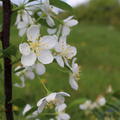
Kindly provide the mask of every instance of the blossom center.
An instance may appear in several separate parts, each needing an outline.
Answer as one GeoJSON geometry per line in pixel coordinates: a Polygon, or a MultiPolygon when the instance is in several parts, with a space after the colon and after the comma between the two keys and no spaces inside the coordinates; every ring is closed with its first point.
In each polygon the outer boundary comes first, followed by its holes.
{"type": "Polygon", "coordinates": [[[31,48],[33,52],[35,52],[38,57],[39,55],[39,51],[42,49],[40,47],[41,45],[39,41],[34,41],[36,42],[31,42],[29,43],[30,47],[31,48]]]}

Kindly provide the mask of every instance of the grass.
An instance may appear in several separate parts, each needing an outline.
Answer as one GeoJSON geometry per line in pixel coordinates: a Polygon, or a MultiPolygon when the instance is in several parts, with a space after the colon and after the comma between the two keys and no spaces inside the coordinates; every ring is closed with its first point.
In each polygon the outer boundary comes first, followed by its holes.
{"type": "MultiPolygon", "coordinates": [[[[111,26],[100,25],[80,24],[74,28],[71,33],[71,34],[68,39],[68,42],[77,47],[78,50],[77,59],[82,68],[81,78],[79,82],[79,89],[77,92],[72,90],[71,89],[68,83],[68,73],[62,72],[58,69],[61,69],[55,63],[46,66],[47,68],[47,72],[45,75],[41,76],[41,79],[45,81],[48,88],[52,91],[65,91],[71,94],[71,99],[67,98],[67,102],[68,104],[72,103],[70,102],[79,98],[86,97],[90,99],[95,99],[96,96],[101,93],[105,91],[106,87],[110,84],[113,86],[114,90],[119,90],[120,80],[120,31],[111,26]]],[[[45,92],[42,87],[39,80],[36,77],[36,79],[32,81],[28,80],[26,82],[26,87],[22,89],[13,87],[13,91],[14,99],[18,98],[22,98],[27,103],[31,104],[35,104],[39,99],[45,95],[45,92]]],[[[72,109],[67,111],[71,114],[72,120],[84,120],[83,116],[81,115],[81,111],[79,110],[79,106],[76,106],[72,109]]],[[[11,31],[14,33],[12,35],[11,40],[16,46],[20,42],[21,42],[17,36],[17,32],[14,27],[11,31]]],[[[1,84],[3,84],[3,79],[1,76],[0,93],[0,99],[3,98],[3,93],[2,89],[1,84]]],[[[12,82],[19,82],[19,79],[14,76],[13,77],[14,81],[12,82]]],[[[14,119],[18,120],[18,118],[14,119]]],[[[89,119],[84,119],[87,120],[89,119]]]]}

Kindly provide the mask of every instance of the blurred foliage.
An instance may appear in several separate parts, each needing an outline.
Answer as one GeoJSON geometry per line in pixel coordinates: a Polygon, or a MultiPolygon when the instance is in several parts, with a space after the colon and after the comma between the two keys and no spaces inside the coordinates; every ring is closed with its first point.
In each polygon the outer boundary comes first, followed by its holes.
{"type": "Polygon", "coordinates": [[[119,100],[120,96],[120,91],[114,91],[116,92],[106,94],[105,96],[106,100],[106,104],[103,106],[95,108],[95,109],[82,111],[80,112],[84,112],[83,113],[86,118],[89,118],[89,120],[120,120],[120,98],[119,100]]]}
{"type": "MultiPolygon", "coordinates": [[[[74,13],[76,17],[77,17],[80,22],[98,23],[101,24],[110,24],[116,26],[120,26],[120,1],[118,0],[89,0],[91,1],[86,4],[83,4],[74,8],[74,13]]],[[[70,15],[72,13],[65,12],[67,13],[62,13],[61,17],[62,16],[63,17],[64,16],[65,17],[70,15]]]]}
{"type": "Polygon", "coordinates": [[[118,0],[91,0],[87,5],[83,5],[77,8],[76,8],[75,12],[76,10],[76,16],[78,17],[79,21],[87,21],[97,23],[109,24],[116,25],[120,25],[120,4],[118,0]]]}

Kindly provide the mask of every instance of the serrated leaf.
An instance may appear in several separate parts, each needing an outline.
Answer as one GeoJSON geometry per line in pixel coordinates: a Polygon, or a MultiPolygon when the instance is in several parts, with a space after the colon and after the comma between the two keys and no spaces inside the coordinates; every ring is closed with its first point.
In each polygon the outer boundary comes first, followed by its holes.
{"type": "Polygon", "coordinates": [[[62,9],[65,10],[71,11],[72,9],[72,7],[65,2],[60,0],[50,0],[50,4],[62,9]]]}

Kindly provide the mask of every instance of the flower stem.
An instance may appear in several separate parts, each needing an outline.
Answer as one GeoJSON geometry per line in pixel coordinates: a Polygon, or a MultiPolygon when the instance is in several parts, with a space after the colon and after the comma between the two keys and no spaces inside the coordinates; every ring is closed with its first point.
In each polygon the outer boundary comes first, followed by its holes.
{"type": "Polygon", "coordinates": [[[47,95],[51,93],[50,92],[47,88],[42,80],[41,79],[41,83],[43,87],[47,93],[47,95]]]}
{"type": "MultiPolygon", "coordinates": [[[[12,101],[12,69],[11,58],[6,56],[4,56],[4,86],[5,102],[5,106],[6,120],[13,120],[13,117],[12,104],[10,101],[12,101]]],[[[11,7],[10,0],[3,0],[3,29],[1,38],[2,42],[3,50],[7,49],[10,45],[10,30],[11,14],[11,7]]]]}

